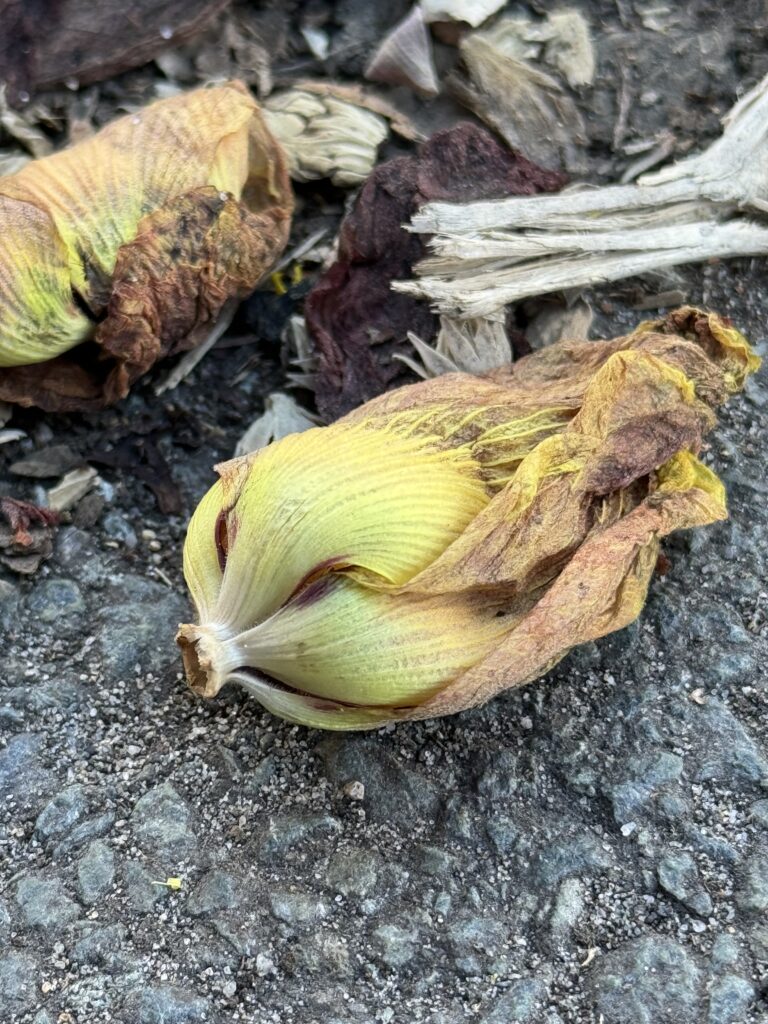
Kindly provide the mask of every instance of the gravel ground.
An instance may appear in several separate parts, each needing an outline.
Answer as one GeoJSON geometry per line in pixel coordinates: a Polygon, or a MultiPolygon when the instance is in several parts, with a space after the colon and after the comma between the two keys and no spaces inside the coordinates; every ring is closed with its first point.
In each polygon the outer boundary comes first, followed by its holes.
{"type": "MultiPolygon", "coordinates": [[[[326,735],[281,723],[237,690],[205,703],[185,689],[172,636],[189,612],[178,569],[185,518],[211,480],[210,463],[225,456],[281,373],[274,357],[217,349],[177,391],[158,400],[143,386],[115,411],[89,417],[20,416],[30,439],[0,449],[6,463],[62,442],[84,456],[106,439],[151,437],[170,465],[181,494],[182,513],[164,516],[137,473],[102,469],[101,504],[59,531],[53,556],[30,581],[0,580],[0,1020],[5,1024],[373,1024],[524,1024],[745,1024],[768,1020],[765,973],[768,962],[768,710],[764,665],[768,656],[768,477],[765,470],[768,376],[764,370],[724,413],[709,454],[730,489],[731,520],[667,544],[670,570],[654,581],[648,606],[638,624],[573,654],[543,680],[454,718],[349,736],[326,735]]],[[[685,270],[656,284],[681,288],[689,299],[728,314],[766,354],[768,298],[764,260],[685,270]]],[[[618,334],[645,315],[630,310],[631,288],[592,295],[598,314],[594,334],[618,334]]]]}

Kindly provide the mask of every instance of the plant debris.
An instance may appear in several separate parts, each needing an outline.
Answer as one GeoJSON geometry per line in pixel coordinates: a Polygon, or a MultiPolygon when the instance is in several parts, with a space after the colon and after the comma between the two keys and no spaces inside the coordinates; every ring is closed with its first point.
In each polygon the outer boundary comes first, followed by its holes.
{"type": "Polygon", "coordinates": [[[163,50],[191,38],[228,4],[230,0],[131,0],[130,4],[113,0],[100,0],[95,4],[89,0],[37,0],[33,3],[16,0],[0,0],[0,62],[5,80],[10,82],[15,98],[26,99],[36,89],[68,80],[81,84],[102,80],[148,61],[163,50]]]}
{"type": "Polygon", "coordinates": [[[425,20],[429,23],[435,22],[454,21],[464,22],[472,27],[477,27],[506,5],[504,0],[421,0],[419,5],[425,20]]]}
{"type": "Polygon", "coordinates": [[[432,51],[432,45],[421,8],[417,4],[407,17],[391,30],[374,53],[365,70],[365,77],[372,81],[382,82],[391,85],[405,85],[428,97],[436,96],[440,89],[432,51]]]}
{"type": "Polygon", "coordinates": [[[0,562],[12,571],[24,575],[30,575],[37,571],[41,562],[52,554],[53,547],[53,536],[59,521],[59,513],[53,509],[43,508],[31,503],[8,497],[0,497],[0,562]]]}
{"type": "Polygon", "coordinates": [[[317,349],[315,387],[318,409],[325,419],[333,419],[383,391],[406,380],[405,366],[393,358],[396,353],[410,354],[409,332],[431,342],[438,323],[426,304],[392,292],[391,281],[407,277],[425,252],[423,239],[401,227],[426,201],[437,200],[460,202],[503,195],[530,195],[559,188],[565,179],[557,173],[546,171],[503,146],[488,131],[465,122],[453,128],[434,134],[414,156],[398,157],[377,166],[365,183],[340,228],[337,259],[311,290],[305,304],[306,325],[317,349]]]}
{"type": "Polygon", "coordinates": [[[346,100],[298,89],[272,95],[264,104],[264,116],[267,126],[283,147],[287,158],[291,175],[297,181],[307,181],[328,177],[336,186],[353,187],[364,181],[376,163],[378,146],[388,137],[387,122],[379,115],[346,100]]]}
{"type": "Polygon", "coordinates": [[[188,682],[202,696],[213,697],[227,681],[242,685],[270,710],[296,723],[335,729],[373,728],[391,721],[455,713],[544,674],[573,647],[624,627],[640,614],[658,558],[660,540],[674,530],[703,525],[726,518],[724,487],[696,456],[715,421],[712,409],[740,388],[760,363],[738,331],[714,315],[684,307],[663,321],[641,324],[632,334],[606,342],[555,345],[483,378],[455,373],[385,394],[332,425],[285,438],[253,455],[218,466],[221,478],[203,499],[189,525],[183,566],[200,621],[179,627],[188,682]]]}
{"type": "Polygon", "coordinates": [[[583,121],[575,104],[554,78],[526,61],[508,55],[483,33],[472,33],[460,43],[463,74],[460,70],[450,78],[450,89],[460,100],[503,137],[512,149],[526,153],[531,159],[549,168],[575,170],[581,169],[583,162],[577,148],[587,142],[583,121]]]}
{"type": "Polygon", "coordinates": [[[27,165],[15,175],[0,179],[0,217],[5,245],[0,268],[0,399],[53,411],[97,408],[126,396],[132,383],[159,359],[194,347],[207,336],[228,299],[247,294],[272,266],[287,241],[292,199],[284,158],[246,89],[239,82],[161,100],[137,114],[122,118],[73,148],[27,165]]]}
{"type": "Polygon", "coordinates": [[[234,457],[240,457],[256,451],[279,439],[294,433],[299,433],[318,424],[318,418],[299,405],[293,397],[282,392],[274,392],[265,399],[265,411],[248,428],[235,446],[234,457]]]}
{"type": "Polygon", "coordinates": [[[430,299],[441,312],[462,316],[484,316],[522,298],[624,278],[689,262],[768,253],[768,177],[765,172],[768,143],[768,76],[740,100],[725,119],[723,135],[704,151],[640,179],[637,184],[569,190],[554,198],[510,199],[478,204],[432,204],[419,211],[412,221],[413,230],[436,235],[427,243],[433,255],[416,268],[422,279],[396,283],[396,290],[430,299]]]}
{"type": "Polygon", "coordinates": [[[398,352],[394,357],[405,363],[419,376],[427,379],[451,372],[465,372],[478,375],[507,364],[514,358],[504,322],[482,318],[461,321],[446,317],[440,317],[440,327],[434,347],[427,344],[410,331],[408,336],[419,359],[398,352]]]}

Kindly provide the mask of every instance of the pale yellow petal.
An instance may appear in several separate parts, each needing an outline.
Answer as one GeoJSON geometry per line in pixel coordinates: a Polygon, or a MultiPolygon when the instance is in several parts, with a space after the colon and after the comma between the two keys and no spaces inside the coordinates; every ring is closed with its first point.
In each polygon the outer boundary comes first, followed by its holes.
{"type": "Polygon", "coordinates": [[[70,285],[68,253],[49,216],[34,205],[0,194],[0,224],[2,228],[2,257],[0,261],[0,366],[5,367],[36,363],[52,358],[78,344],[91,334],[94,325],[74,304],[70,285]]]}
{"type": "Polygon", "coordinates": [[[258,115],[255,103],[243,86],[233,83],[214,88],[197,90],[158,102],[114,122],[78,145],[28,165],[0,184],[0,190],[27,197],[49,211],[63,240],[71,252],[70,272],[75,286],[95,308],[103,304],[119,246],[133,238],[140,219],[174,198],[199,186],[212,185],[239,197],[248,175],[249,121],[258,115]]]}
{"type": "Polygon", "coordinates": [[[393,584],[403,583],[432,561],[465,527],[489,499],[472,460],[463,453],[427,451],[418,439],[400,437],[396,434],[337,424],[286,437],[242,462],[250,468],[227,517],[227,561],[215,618],[239,630],[257,623],[281,606],[310,576],[336,566],[361,568],[393,584]]]}
{"type": "Polygon", "coordinates": [[[328,699],[363,706],[411,706],[419,703],[483,657],[509,628],[509,622],[492,608],[475,607],[471,602],[440,598],[411,599],[375,591],[339,575],[323,578],[266,621],[223,645],[230,660],[262,671],[297,690],[328,699]]]}

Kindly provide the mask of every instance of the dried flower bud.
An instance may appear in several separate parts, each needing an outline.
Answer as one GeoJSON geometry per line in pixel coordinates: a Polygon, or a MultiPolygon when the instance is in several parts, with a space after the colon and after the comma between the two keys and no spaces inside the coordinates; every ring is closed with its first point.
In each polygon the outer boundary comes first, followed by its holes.
{"type": "Polygon", "coordinates": [[[4,242],[0,266],[0,399],[56,410],[95,407],[125,396],[131,384],[159,358],[194,346],[206,336],[227,299],[248,293],[271,266],[286,242],[292,201],[284,158],[246,88],[236,82],[165,99],[115,122],[72,148],[30,163],[13,175],[0,179],[0,229],[4,242]],[[93,339],[98,347],[79,348],[81,342],[93,339]]]}
{"type": "Polygon", "coordinates": [[[303,724],[340,729],[368,728],[393,720],[453,713],[543,674],[571,648],[629,624],[641,610],[663,536],[678,528],[702,525],[726,516],[723,486],[695,455],[714,420],[712,408],[740,387],[757,362],[743,337],[716,317],[687,308],[614,341],[556,344],[484,378],[452,373],[382,395],[329,427],[311,429],[219,467],[221,478],[202,500],[190,524],[184,555],[185,572],[200,622],[181,626],[179,636],[190,686],[211,697],[228,681],[239,682],[274,713],[303,724]]]}
{"type": "Polygon", "coordinates": [[[378,147],[388,136],[386,120],[360,106],[331,95],[322,95],[297,88],[269,97],[264,106],[264,117],[269,129],[280,142],[288,159],[291,175],[295,180],[306,181],[328,177],[337,186],[356,186],[363,182],[375,165],[378,147]]]}

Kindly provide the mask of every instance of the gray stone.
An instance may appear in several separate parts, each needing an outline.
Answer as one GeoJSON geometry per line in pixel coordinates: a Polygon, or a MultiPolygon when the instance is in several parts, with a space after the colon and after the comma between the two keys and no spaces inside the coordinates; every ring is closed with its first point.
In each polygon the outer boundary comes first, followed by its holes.
{"type": "Polygon", "coordinates": [[[76,962],[105,968],[111,971],[123,969],[125,957],[120,950],[126,938],[127,932],[125,925],[117,923],[93,930],[78,941],[72,949],[71,957],[76,962]]]}
{"type": "Polygon", "coordinates": [[[768,779],[768,763],[755,740],[727,707],[715,698],[710,698],[705,706],[696,707],[695,729],[691,731],[697,747],[694,777],[697,781],[717,782],[738,787],[745,782],[758,783],[768,779]]]}
{"type": "Polygon", "coordinates": [[[16,816],[23,815],[25,820],[31,814],[37,813],[55,786],[55,779],[51,772],[41,765],[38,753],[42,745],[42,738],[36,734],[24,733],[9,738],[6,748],[0,751],[0,804],[10,807],[11,802],[16,805],[16,816]]]}
{"type": "Polygon", "coordinates": [[[324,981],[330,978],[344,979],[350,975],[350,953],[348,943],[338,935],[324,931],[318,931],[314,934],[310,933],[303,936],[301,943],[297,944],[296,950],[302,966],[314,974],[322,976],[324,981]]]}
{"type": "Polygon", "coordinates": [[[768,799],[761,799],[752,803],[750,807],[750,814],[753,820],[764,827],[768,827],[768,799]]]}
{"type": "Polygon", "coordinates": [[[726,974],[713,982],[710,988],[709,1003],[709,1011],[706,1024],[741,1024],[745,1020],[749,1009],[755,998],[756,994],[752,984],[742,977],[731,974],[726,974]]]}
{"type": "Polygon", "coordinates": [[[547,997],[547,983],[542,979],[533,977],[516,980],[510,987],[494,1004],[483,1018],[484,1024],[525,1024],[530,1021],[541,1021],[540,1013],[541,1005],[547,997]]]}
{"type": "Polygon", "coordinates": [[[11,918],[6,901],[0,898],[0,948],[3,948],[7,943],[9,938],[11,927],[11,918]]]}
{"type": "Polygon", "coordinates": [[[216,870],[208,873],[196,886],[187,903],[187,908],[190,914],[198,916],[231,909],[239,905],[241,898],[242,883],[231,874],[216,870]]]}
{"type": "Polygon", "coordinates": [[[628,775],[626,781],[609,787],[609,794],[612,801],[615,819],[620,824],[631,820],[646,809],[657,796],[660,790],[678,781],[682,775],[683,767],[682,758],[667,751],[653,751],[648,754],[630,758],[627,765],[628,775]]]}
{"type": "Polygon", "coordinates": [[[45,840],[69,831],[86,813],[88,808],[88,803],[85,791],[81,785],[75,784],[61,791],[46,805],[36,820],[35,829],[38,835],[45,840]]]}
{"type": "Polygon", "coordinates": [[[314,923],[327,917],[329,912],[328,906],[324,900],[311,894],[282,892],[274,892],[269,897],[270,905],[273,915],[278,919],[290,925],[301,925],[314,923]]]}
{"type": "Polygon", "coordinates": [[[127,520],[117,512],[111,510],[103,518],[102,525],[105,533],[110,539],[118,541],[130,550],[134,549],[138,543],[137,535],[127,520]]]}
{"type": "Polygon", "coordinates": [[[5,580],[0,580],[0,628],[6,636],[16,629],[19,623],[19,617],[21,602],[21,594],[18,587],[5,580]]]}
{"type": "Polygon", "coordinates": [[[155,880],[151,874],[140,864],[135,862],[128,862],[123,865],[122,874],[129,901],[134,910],[140,913],[150,913],[154,911],[156,905],[163,895],[165,891],[163,887],[153,884],[155,880]]]}
{"type": "Polygon", "coordinates": [[[736,895],[736,902],[742,910],[750,912],[761,913],[768,910],[768,853],[761,852],[752,855],[745,863],[742,874],[741,883],[736,895]]]}
{"type": "Polygon", "coordinates": [[[81,908],[69,896],[62,882],[57,879],[29,875],[23,878],[18,882],[16,890],[16,900],[24,920],[29,927],[34,927],[53,932],[59,931],[79,918],[81,914],[81,908]]]}
{"type": "Polygon", "coordinates": [[[15,1015],[24,1013],[34,1007],[37,1000],[39,988],[38,963],[30,956],[23,953],[10,952],[0,958],[0,1010],[10,1018],[15,1015]]]}
{"type": "Polygon", "coordinates": [[[173,628],[158,628],[158,624],[175,623],[186,620],[188,612],[184,599],[167,587],[142,578],[125,575],[116,583],[113,600],[105,600],[100,616],[97,633],[97,642],[107,675],[111,678],[133,678],[136,664],[159,675],[178,663],[178,649],[173,642],[173,628]],[[153,610],[151,615],[146,614],[149,607],[153,610]]]}
{"type": "Polygon", "coordinates": [[[673,939],[659,935],[650,935],[627,943],[595,963],[592,978],[595,996],[595,1008],[603,1017],[604,1024],[678,1024],[683,1021],[693,1022],[701,1019],[701,973],[694,960],[673,939]]]}
{"type": "Polygon", "coordinates": [[[533,878],[538,885],[549,887],[555,885],[564,878],[573,875],[591,874],[605,870],[613,864],[613,857],[609,850],[604,849],[602,841],[592,834],[584,833],[549,843],[545,843],[533,859],[533,878]]]}
{"type": "Polygon", "coordinates": [[[341,831],[341,824],[338,819],[328,814],[316,813],[303,814],[295,813],[283,813],[269,818],[261,843],[261,854],[267,858],[282,854],[313,836],[324,836],[329,837],[341,831]]]}
{"type": "Polygon", "coordinates": [[[208,1000],[178,987],[169,985],[143,987],[129,994],[123,1006],[122,1019],[126,1024],[203,1024],[210,1021],[211,1007],[208,1000]]]}
{"type": "Polygon", "coordinates": [[[417,848],[418,864],[421,871],[431,876],[447,881],[457,866],[457,858],[440,847],[428,844],[423,844],[417,848]]]}
{"type": "Polygon", "coordinates": [[[413,960],[418,940],[418,932],[412,928],[404,928],[394,924],[384,924],[373,931],[371,938],[371,943],[377,953],[379,958],[386,966],[397,969],[402,967],[413,960]]]}
{"type": "Polygon", "coordinates": [[[479,759],[476,784],[478,795],[494,804],[502,804],[509,801],[518,788],[518,758],[513,752],[505,750],[494,750],[483,754],[479,759]]]}
{"type": "Polygon", "coordinates": [[[560,884],[550,923],[552,937],[556,942],[564,943],[568,941],[571,931],[576,925],[584,909],[586,890],[584,885],[578,878],[567,878],[560,884]]]}
{"type": "Polygon", "coordinates": [[[192,814],[182,797],[169,783],[164,783],[148,791],[135,805],[131,818],[133,829],[139,843],[149,853],[176,863],[193,855],[197,849],[197,840],[192,828],[192,814]]]}
{"type": "Polygon", "coordinates": [[[717,971],[729,968],[738,963],[742,954],[740,948],[738,941],[731,935],[727,933],[722,933],[716,937],[713,943],[711,955],[713,968],[717,971]]]}
{"type": "Polygon", "coordinates": [[[106,835],[111,829],[115,820],[115,815],[111,812],[105,812],[86,820],[75,826],[69,834],[57,843],[52,852],[54,858],[60,858],[76,850],[93,839],[106,835]]]}
{"type": "Polygon", "coordinates": [[[464,915],[449,924],[446,934],[447,943],[460,972],[466,975],[478,975],[484,972],[493,958],[499,953],[507,938],[506,928],[501,922],[485,917],[464,915]]]}
{"type": "Polygon", "coordinates": [[[657,870],[660,885],[686,907],[699,915],[706,917],[712,913],[713,906],[711,898],[701,882],[697,866],[692,856],[688,852],[669,851],[662,857],[657,870]]]}
{"type": "Polygon", "coordinates": [[[370,819],[376,822],[398,824],[408,828],[416,821],[428,821],[436,818],[440,804],[440,795],[437,787],[418,772],[406,767],[386,752],[381,745],[369,739],[357,736],[336,736],[320,743],[317,749],[323,758],[328,779],[338,788],[351,781],[360,781],[365,787],[364,807],[370,819]]]}
{"type": "Polygon", "coordinates": [[[527,829],[516,820],[502,813],[493,813],[485,823],[485,830],[491,842],[498,853],[503,856],[507,856],[518,848],[522,837],[526,834],[527,829]]]}
{"type": "Polygon", "coordinates": [[[348,897],[364,898],[374,891],[381,866],[381,858],[375,853],[365,850],[339,851],[332,858],[329,864],[326,879],[329,886],[332,890],[348,897]]]}
{"type": "Polygon", "coordinates": [[[26,599],[27,613],[44,623],[56,623],[60,629],[62,620],[84,612],[87,608],[81,591],[75,582],[67,579],[49,579],[38,583],[26,599]]]}
{"type": "Polygon", "coordinates": [[[96,903],[112,886],[115,874],[114,855],[112,850],[103,840],[96,840],[91,843],[81,858],[78,867],[78,873],[79,887],[82,900],[87,904],[96,903]]]}

